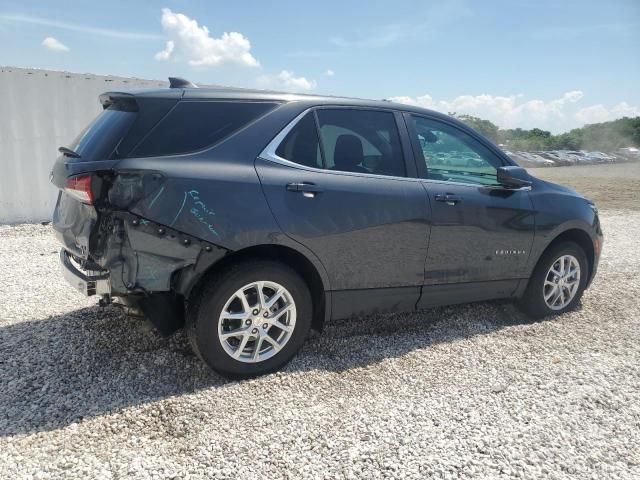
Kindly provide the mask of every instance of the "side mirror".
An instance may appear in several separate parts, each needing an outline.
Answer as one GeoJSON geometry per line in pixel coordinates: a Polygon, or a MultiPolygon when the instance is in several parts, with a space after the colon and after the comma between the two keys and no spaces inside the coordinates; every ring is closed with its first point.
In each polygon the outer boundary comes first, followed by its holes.
{"type": "Polygon", "coordinates": [[[516,189],[531,186],[532,182],[528,173],[524,168],[517,166],[502,166],[497,169],[497,180],[499,184],[509,189],[516,189]]]}

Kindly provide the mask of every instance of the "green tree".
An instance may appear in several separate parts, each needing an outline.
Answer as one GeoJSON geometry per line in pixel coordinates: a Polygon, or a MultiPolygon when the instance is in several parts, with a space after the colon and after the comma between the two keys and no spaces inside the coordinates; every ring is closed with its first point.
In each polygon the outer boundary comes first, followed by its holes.
{"type": "Polygon", "coordinates": [[[612,121],[588,125],[555,136],[551,132],[537,128],[527,130],[519,128],[511,129],[500,129],[490,121],[469,115],[457,114],[454,111],[451,115],[457,118],[492,140],[498,143],[503,144],[510,150],[534,151],[541,150],[586,150],[612,152],[622,147],[627,147],[631,146],[640,147],[640,117],[630,118],[626,117],[612,121]]]}
{"type": "Polygon", "coordinates": [[[480,118],[468,115],[458,115],[454,112],[449,114],[462,121],[486,137],[494,141],[498,141],[498,132],[499,128],[494,124],[488,120],[480,119],[480,118]]]}

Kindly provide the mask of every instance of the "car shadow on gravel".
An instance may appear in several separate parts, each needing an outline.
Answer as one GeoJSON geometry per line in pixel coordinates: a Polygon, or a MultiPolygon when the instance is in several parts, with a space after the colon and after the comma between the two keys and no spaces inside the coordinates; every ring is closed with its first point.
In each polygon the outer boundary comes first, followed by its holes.
{"type": "MultiPolygon", "coordinates": [[[[0,437],[59,429],[85,418],[109,414],[127,407],[210,388],[218,388],[229,382],[212,372],[193,354],[183,333],[179,332],[170,338],[160,337],[144,320],[127,317],[117,308],[90,307],[36,321],[28,321],[0,327],[0,437]]],[[[337,372],[368,365],[434,344],[489,333],[511,325],[531,322],[510,304],[492,302],[434,309],[409,314],[383,315],[349,319],[328,324],[321,335],[313,334],[297,357],[284,369],[284,373],[314,370],[327,370],[337,372]]]]}

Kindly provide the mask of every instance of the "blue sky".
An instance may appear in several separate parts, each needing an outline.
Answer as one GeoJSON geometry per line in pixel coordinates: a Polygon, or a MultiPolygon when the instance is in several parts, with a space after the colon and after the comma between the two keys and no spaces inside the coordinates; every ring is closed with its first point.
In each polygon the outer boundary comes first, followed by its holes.
{"type": "Polygon", "coordinates": [[[141,2],[114,0],[108,2],[0,0],[0,64],[159,79],[181,75],[196,82],[375,98],[390,98],[439,110],[479,115],[506,127],[540,127],[559,132],[587,123],[640,114],[640,0],[629,0],[427,1],[333,1],[312,2],[290,1],[185,1],[173,0],[141,2]]]}

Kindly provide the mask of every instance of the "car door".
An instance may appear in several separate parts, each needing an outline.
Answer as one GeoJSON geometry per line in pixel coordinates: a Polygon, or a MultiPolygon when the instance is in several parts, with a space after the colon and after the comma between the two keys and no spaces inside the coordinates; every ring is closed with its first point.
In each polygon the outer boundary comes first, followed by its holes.
{"type": "Polygon", "coordinates": [[[425,285],[465,284],[473,289],[473,284],[482,285],[488,296],[507,296],[503,289],[517,284],[517,280],[526,276],[526,265],[534,235],[534,212],[528,189],[506,189],[497,183],[497,168],[506,164],[499,154],[471,133],[452,123],[424,116],[405,114],[416,157],[416,163],[431,205],[432,225],[429,248],[425,266],[425,285]],[[492,283],[499,292],[491,294],[492,283]]]}
{"type": "Polygon", "coordinates": [[[365,311],[412,308],[417,300],[424,277],[424,268],[430,227],[428,203],[420,179],[407,177],[408,168],[415,172],[410,144],[399,135],[398,122],[402,117],[392,111],[334,107],[311,110],[303,113],[278,135],[256,161],[256,168],[269,205],[280,227],[287,235],[310,249],[321,261],[327,270],[334,301],[334,317],[365,311]]]}

